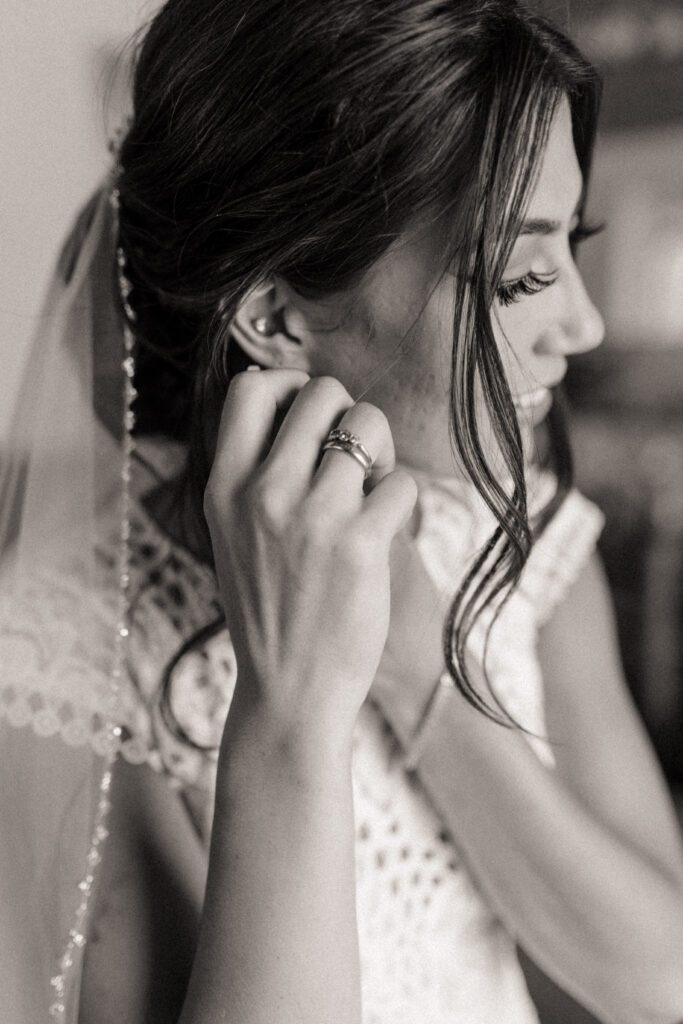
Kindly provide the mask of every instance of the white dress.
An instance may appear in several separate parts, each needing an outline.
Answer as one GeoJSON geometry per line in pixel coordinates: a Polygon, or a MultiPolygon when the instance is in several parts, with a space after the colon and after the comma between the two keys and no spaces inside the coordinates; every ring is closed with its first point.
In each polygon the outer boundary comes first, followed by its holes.
{"type": "MultiPolygon", "coordinates": [[[[135,604],[130,653],[136,688],[128,688],[124,673],[114,677],[119,623],[121,452],[109,437],[105,459],[87,382],[104,393],[119,391],[119,317],[98,314],[101,297],[95,283],[112,277],[108,187],[81,218],[54,281],[33,355],[30,393],[45,402],[28,402],[16,441],[19,460],[29,450],[34,475],[25,484],[33,517],[26,532],[38,544],[18,594],[0,586],[0,940],[3,1024],[16,1024],[51,1019],[76,1024],[88,905],[108,831],[109,760],[116,748],[131,762],[148,763],[178,789],[201,834],[207,837],[216,766],[214,754],[193,749],[176,738],[158,703],[163,669],[185,641],[221,613],[213,575],[160,532],[138,504],[133,513],[131,593],[135,604]],[[90,512],[103,507],[103,523],[90,523],[90,512]],[[109,529],[109,542],[97,548],[97,538],[109,529]],[[46,547],[52,556],[47,565],[39,555],[46,547]]],[[[357,721],[353,769],[357,839],[357,891],[365,1024],[531,1024],[537,1019],[517,963],[513,942],[489,908],[458,856],[457,835],[448,835],[415,776],[405,770],[401,752],[376,707],[368,701],[357,721]]],[[[537,736],[544,733],[542,683],[535,651],[536,632],[590,553],[600,526],[600,513],[573,492],[535,546],[518,589],[498,621],[488,661],[489,675],[508,710],[537,736]]],[[[487,538],[492,525],[463,488],[435,482],[420,492],[421,525],[416,544],[437,585],[455,589],[476,546],[487,538]]],[[[209,745],[219,739],[235,681],[235,662],[225,630],[179,660],[172,675],[174,713],[189,734],[209,745]]],[[[551,746],[534,737],[534,749],[551,770],[551,746]]],[[[485,627],[481,622],[471,639],[476,655],[485,627]]],[[[10,538],[17,509],[12,503],[0,511],[9,513],[10,538]]]]}
{"type": "MultiPolygon", "coordinates": [[[[457,852],[457,838],[448,834],[415,775],[404,768],[402,752],[376,706],[367,700],[358,719],[354,740],[353,779],[356,831],[357,900],[363,999],[363,1024],[532,1024],[538,1020],[517,960],[514,942],[487,904],[457,852]]],[[[210,571],[162,533],[139,506],[134,514],[132,544],[137,585],[131,658],[139,694],[129,708],[129,734],[122,747],[127,760],[152,763],[181,792],[200,832],[207,838],[216,764],[215,754],[190,748],[178,739],[159,706],[159,686],[164,667],[186,639],[221,614],[215,581],[210,571]]],[[[553,763],[551,744],[544,738],[543,688],[535,647],[536,632],[592,552],[603,518],[593,504],[573,491],[535,545],[518,588],[494,627],[487,664],[495,691],[513,716],[536,735],[527,739],[550,770],[553,763]]],[[[416,543],[428,571],[438,586],[457,583],[474,551],[491,533],[491,520],[479,511],[463,486],[437,482],[420,490],[420,525],[416,543]]],[[[236,677],[234,655],[226,629],[179,659],[172,674],[172,705],[175,718],[197,743],[208,746],[220,737],[236,677]]],[[[483,643],[486,625],[483,621],[471,637],[474,651],[483,643]]],[[[542,504],[546,481],[538,477],[536,503],[542,504]]]]}

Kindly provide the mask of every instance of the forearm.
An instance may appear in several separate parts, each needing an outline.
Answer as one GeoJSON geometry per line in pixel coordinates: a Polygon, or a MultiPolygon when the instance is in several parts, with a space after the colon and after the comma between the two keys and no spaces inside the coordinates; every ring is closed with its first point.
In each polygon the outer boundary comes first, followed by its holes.
{"type": "Polygon", "coordinates": [[[360,1024],[359,976],[355,901],[352,798],[349,748],[325,749],[323,744],[284,742],[274,738],[269,724],[255,719],[226,734],[220,767],[206,898],[201,935],[181,1024],[360,1024]]]}
{"type": "Polygon", "coordinates": [[[420,764],[420,776],[492,901],[524,947],[551,976],[610,1024],[671,1024],[683,1017],[683,917],[680,891],[646,859],[615,837],[539,762],[520,733],[497,727],[469,706],[454,692],[443,704],[420,764]]]}
{"type": "Polygon", "coordinates": [[[538,652],[544,683],[547,732],[554,739],[557,770],[566,783],[600,820],[640,849],[656,865],[683,886],[683,853],[681,831],[656,754],[648,737],[622,672],[615,620],[608,585],[598,559],[593,559],[577,582],[569,600],[565,601],[539,635],[538,652]]]}

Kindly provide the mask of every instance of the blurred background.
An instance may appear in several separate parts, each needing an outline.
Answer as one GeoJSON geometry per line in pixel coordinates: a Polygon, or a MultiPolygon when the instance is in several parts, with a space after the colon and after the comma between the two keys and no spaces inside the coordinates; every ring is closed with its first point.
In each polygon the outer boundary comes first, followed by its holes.
{"type": "Polygon", "coordinates": [[[683,788],[683,98],[683,3],[679,0],[538,0],[537,5],[569,31],[604,74],[605,85],[601,125],[589,201],[588,220],[607,224],[604,233],[584,244],[579,261],[587,284],[607,323],[606,343],[591,354],[571,361],[568,388],[574,410],[573,433],[579,486],[600,504],[608,518],[601,546],[617,604],[624,660],[630,683],[674,788],[683,788]]]}
{"type": "MultiPolygon", "coordinates": [[[[568,32],[604,74],[604,91],[601,122],[588,206],[588,222],[606,223],[605,231],[584,244],[579,259],[586,284],[606,320],[606,342],[592,353],[571,360],[567,384],[572,410],[572,433],[578,486],[599,504],[608,519],[599,545],[615,599],[623,659],[628,681],[672,787],[683,821],[683,0],[538,0],[533,4],[568,32]]],[[[529,984],[545,1024],[588,1024],[595,1019],[556,989],[532,964],[524,962],[529,984]]]]}
{"type": "MultiPolygon", "coordinates": [[[[605,232],[584,244],[579,260],[590,292],[606,318],[607,340],[597,351],[573,361],[569,382],[578,485],[604,509],[608,521],[600,544],[615,598],[627,678],[673,789],[683,809],[683,181],[683,0],[533,0],[533,4],[569,32],[605,75],[602,125],[590,194],[589,220],[607,223],[605,232]]],[[[56,250],[78,206],[106,171],[109,161],[106,145],[126,106],[125,43],[154,10],[157,0],[24,0],[4,5],[0,68],[2,147],[0,151],[0,250],[3,270],[0,280],[0,441],[10,419],[13,396],[56,250]]],[[[528,979],[545,1024],[586,1024],[594,1020],[525,960],[528,979]]]]}

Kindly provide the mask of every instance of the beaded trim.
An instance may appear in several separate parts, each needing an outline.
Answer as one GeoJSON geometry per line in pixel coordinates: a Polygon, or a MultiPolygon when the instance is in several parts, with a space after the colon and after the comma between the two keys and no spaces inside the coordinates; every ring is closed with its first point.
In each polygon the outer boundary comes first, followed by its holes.
{"type": "MultiPolygon", "coordinates": [[[[134,447],[133,430],[135,423],[134,401],[137,395],[135,384],[135,340],[132,328],[136,315],[128,300],[132,287],[125,273],[126,259],[122,247],[117,244],[116,254],[118,285],[124,316],[123,339],[124,353],[122,364],[124,383],[122,462],[121,475],[121,513],[118,566],[119,576],[117,622],[111,678],[113,697],[119,693],[124,673],[130,626],[130,563],[131,463],[134,447]]],[[[81,899],[77,907],[64,952],[59,961],[59,971],[50,981],[54,997],[49,1010],[50,1018],[59,1024],[65,1020],[67,987],[71,973],[86,942],[86,924],[95,882],[95,871],[101,860],[101,848],[109,833],[107,828],[113,767],[121,741],[122,731],[120,724],[110,723],[90,847],[86,859],[86,873],[78,884],[81,899]]],[[[116,237],[118,227],[119,191],[115,186],[110,195],[116,237]]]]}

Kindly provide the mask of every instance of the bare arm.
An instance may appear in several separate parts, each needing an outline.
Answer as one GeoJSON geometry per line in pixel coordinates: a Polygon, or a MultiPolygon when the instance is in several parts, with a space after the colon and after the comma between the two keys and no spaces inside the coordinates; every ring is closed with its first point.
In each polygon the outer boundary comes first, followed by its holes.
{"type": "MultiPolygon", "coordinates": [[[[224,831],[214,833],[210,880],[205,894],[207,853],[197,835],[180,796],[152,768],[117,762],[112,789],[111,834],[105,846],[85,957],[79,1008],[80,1024],[165,1024],[186,1019],[213,1022],[264,1019],[265,1008],[280,1000],[285,1021],[288,1007],[301,1002],[301,1021],[326,1001],[314,988],[324,983],[336,995],[346,982],[350,996],[335,1021],[355,1008],[353,948],[349,954],[340,944],[341,929],[331,930],[338,900],[343,912],[352,912],[352,832],[346,788],[347,766],[312,751],[316,763],[296,765],[296,759],[286,755],[271,765],[258,747],[263,740],[256,730],[233,743],[229,754],[231,787],[223,789],[215,818],[224,831]],[[304,955],[296,974],[289,959],[280,955],[283,949],[304,955]],[[325,965],[333,965],[341,977],[325,978],[325,965]],[[312,769],[316,778],[308,793],[302,791],[312,769]],[[322,919],[306,931],[307,918],[322,914],[322,919]],[[315,948],[314,941],[322,934],[327,948],[315,948]],[[192,991],[187,991],[194,960],[195,974],[192,991]],[[232,865],[226,860],[242,855],[242,862],[232,865]],[[243,770],[248,777],[244,786],[238,782],[243,770]],[[237,992],[244,1003],[238,1010],[237,992]]],[[[353,936],[356,921],[343,922],[348,935],[353,936]]]]}
{"type": "Polygon", "coordinates": [[[479,880],[510,929],[539,965],[565,989],[610,1024],[673,1024],[683,1014],[683,916],[680,886],[620,839],[570,792],[563,782],[540,764],[519,734],[492,729],[486,721],[473,719],[477,713],[454,695],[435,729],[434,745],[425,753],[420,775],[455,835],[479,880]],[[437,751],[451,744],[448,761],[437,751]]]}
{"type": "MultiPolygon", "coordinates": [[[[670,806],[651,751],[627,701],[623,685],[608,664],[611,623],[591,596],[593,567],[573,589],[543,638],[544,666],[563,669],[548,680],[550,727],[562,724],[557,773],[543,767],[519,733],[496,726],[473,709],[453,689],[432,723],[431,739],[419,765],[420,776],[492,902],[519,941],[549,975],[609,1024],[672,1024],[683,1017],[683,897],[681,855],[670,806]]],[[[395,721],[399,737],[407,738],[405,701],[396,700],[397,717],[385,687],[377,693],[390,721],[395,721]]]]}
{"type": "Polygon", "coordinates": [[[279,1022],[333,1024],[360,1021],[359,980],[354,894],[353,816],[349,756],[346,750],[331,751],[318,744],[301,747],[271,737],[266,718],[239,725],[227,735],[213,832],[208,883],[200,939],[182,1024],[213,1022],[279,1022]]]}
{"type": "Polygon", "coordinates": [[[88,945],[81,1011],[84,1023],[175,1021],[196,1024],[361,1024],[360,989],[355,901],[354,836],[350,760],[353,724],[376,670],[386,636],[389,611],[389,549],[392,537],[409,515],[417,492],[407,475],[392,472],[393,448],[385,419],[370,406],[352,406],[350,429],[358,429],[377,458],[378,474],[366,495],[358,463],[341,453],[324,459],[312,484],[321,444],[330,426],[354,404],[337,382],[306,385],[304,374],[275,371],[245,378],[229,392],[207,504],[218,577],[238,664],[238,679],[221,746],[206,891],[202,902],[205,858],[178,796],[151,770],[119,765],[112,797],[112,837],[105,850],[99,904],[88,945]],[[270,445],[276,411],[290,408],[276,439],[282,463],[270,445]]]}
{"type": "Polygon", "coordinates": [[[683,887],[683,859],[680,830],[662,773],[623,677],[611,598],[599,559],[596,554],[540,636],[539,652],[545,683],[547,728],[553,740],[558,773],[571,791],[610,829],[683,887]]]}
{"type": "Polygon", "coordinates": [[[410,515],[417,492],[408,475],[393,471],[393,444],[386,420],[375,407],[354,404],[338,382],[322,379],[311,381],[291,370],[238,376],[228,394],[205,504],[225,613],[237,659],[238,679],[221,747],[207,889],[199,941],[181,1024],[360,1024],[360,985],[355,907],[354,840],[350,763],[352,727],[377,669],[389,623],[389,551],[392,538],[410,515]],[[361,436],[376,459],[377,474],[366,494],[358,461],[341,452],[326,452],[319,466],[320,448],[331,426],[337,423],[361,436]],[[271,446],[277,412],[288,409],[283,422],[271,446]]]}

